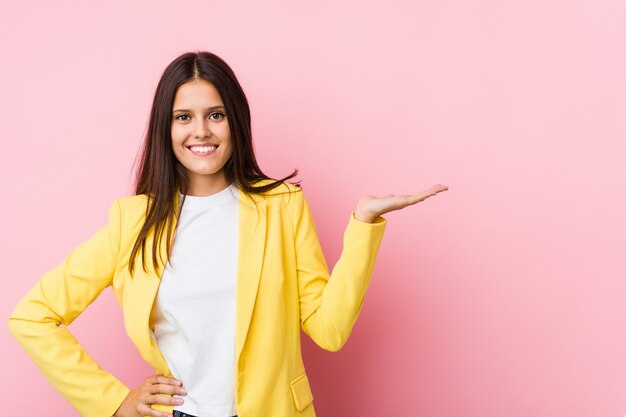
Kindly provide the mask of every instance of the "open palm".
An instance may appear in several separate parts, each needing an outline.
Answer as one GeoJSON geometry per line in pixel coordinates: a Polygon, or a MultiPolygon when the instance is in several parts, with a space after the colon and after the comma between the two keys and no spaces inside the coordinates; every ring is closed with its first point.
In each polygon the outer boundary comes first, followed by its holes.
{"type": "Polygon", "coordinates": [[[355,213],[355,218],[360,221],[371,222],[377,217],[383,214],[394,210],[398,210],[411,205],[415,204],[435,195],[440,192],[448,190],[446,185],[436,184],[423,191],[415,194],[403,195],[399,195],[389,194],[382,197],[378,197],[370,195],[365,195],[359,199],[355,213]]]}

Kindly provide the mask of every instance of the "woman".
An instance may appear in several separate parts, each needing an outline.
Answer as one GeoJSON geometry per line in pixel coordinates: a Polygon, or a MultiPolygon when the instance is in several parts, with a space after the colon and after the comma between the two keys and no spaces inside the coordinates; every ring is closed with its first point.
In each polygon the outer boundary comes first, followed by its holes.
{"type": "Polygon", "coordinates": [[[346,342],[360,311],[386,224],[382,214],[409,206],[448,189],[439,184],[415,195],[364,196],[359,200],[345,230],[342,255],[330,275],[306,200],[300,186],[286,182],[298,172],[276,181],[262,173],[253,153],[248,102],[230,66],[214,54],[202,52],[182,54],[166,68],[155,93],[134,196],[119,198],[110,207],[108,224],[71,252],[65,261],[46,273],[16,306],[8,321],[12,333],[48,379],[83,416],[139,417],[144,416],[253,417],[314,416],[312,396],[300,351],[300,327],[322,348],[336,352],[346,342]],[[157,371],[132,390],[100,367],[62,324],[68,325],[109,285],[123,308],[126,331],[145,360],[157,371]]]}

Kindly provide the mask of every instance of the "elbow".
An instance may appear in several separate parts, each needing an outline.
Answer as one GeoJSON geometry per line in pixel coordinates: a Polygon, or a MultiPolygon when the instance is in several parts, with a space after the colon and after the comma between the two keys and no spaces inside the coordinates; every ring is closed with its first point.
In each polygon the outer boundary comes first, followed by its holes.
{"type": "Polygon", "coordinates": [[[36,303],[21,301],[14,309],[7,319],[7,327],[11,335],[21,344],[39,339],[40,337],[53,332],[64,323],[51,310],[42,308],[36,303]]]}
{"type": "Polygon", "coordinates": [[[346,340],[343,340],[339,338],[333,337],[310,337],[315,343],[316,345],[325,350],[331,352],[337,352],[342,349],[345,344],[346,340]]]}
{"type": "Polygon", "coordinates": [[[20,341],[33,332],[33,325],[38,323],[34,320],[20,315],[17,311],[13,311],[11,315],[8,317],[7,324],[8,329],[10,334],[18,341],[20,341]]]}
{"type": "Polygon", "coordinates": [[[302,326],[304,331],[316,345],[325,350],[331,352],[337,352],[342,349],[346,343],[349,336],[349,332],[342,332],[337,330],[331,325],[321,327],[312,325],[313,323],[309,322],[302,326]]]}
{"type": "Polygon", "coordinates": [[[328,344],[323,344],[317,343],[321,348],[327,351],[332,352],[336,352],[340,351],[345,344],[345,339],[344,341],[340,341],[328,344]]]}
{"type": "Polygon", "coordinates": [[[25,302],[25,298],[22,298],[13,308],[7,320],[7,326],[10,333],[17,341],[20,341],[23,336],[28,332],[29,324],[33,322],[34,320],[29,313],[33,309],[25,302]]]}
{"type": "Polygon", "coordinates": [[[12,315],[8,318],[7,325],[9,332],[17,343],[24,348],[39,341],[41,336],[45,334],[48,330],[44,324],[33,320],[12,315]]]}
{"type": "Polygon", "coordinates": [[[24,333],[23,325],[23,321],[15,317],[11,316],[8,319],[7,323],[8,329],[10,333],[14,338],[14,339],[19,340],[20,336],[20,335],[24,333]]]}

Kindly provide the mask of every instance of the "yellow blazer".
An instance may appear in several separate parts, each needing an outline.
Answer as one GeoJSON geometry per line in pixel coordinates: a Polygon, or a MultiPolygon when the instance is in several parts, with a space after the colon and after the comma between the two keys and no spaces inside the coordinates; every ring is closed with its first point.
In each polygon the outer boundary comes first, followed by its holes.
{"type": "MultiPolygon", "coordinates": [[[[342,253],[331,274],[319,243],[315,225],[302,189],[287,183],[266,193],[252,195],[252,201],[239,189],[239,240],[236,297],[236,403],[239,417],[314,417],[315,413],[312,403],[313,398],[301,356],[300,328],[325,350],[337,351],[344,345],[360,312],[387,222],[381,216],[372,223],[357,221],[352,211],[344,236],[342,253]]],[[[66,327],[106,288],[110,285],[123,310],[125,329],[143,358],[160,374],[172,376],[167,364],[150,334],[150,315],[164,265],[152,269],[152,232],[146,242],[147,273],[142,270],[139,252],[133,279],[127,269],[131,250],[145,218],[147,199],[145,194],[114,199],[109,211],[109,223],[72,251],[62,263],[44,274],[19,302],[9,318],[9,328],[14,336],[49,381],[84,417],[111,417],[131,389],[93,360],[66,327]]],[[[157,409],[172,412],[174,406],[152,405],[157,409]]],[[[159,251],[166,260],[165,238],[159,251]]]]}

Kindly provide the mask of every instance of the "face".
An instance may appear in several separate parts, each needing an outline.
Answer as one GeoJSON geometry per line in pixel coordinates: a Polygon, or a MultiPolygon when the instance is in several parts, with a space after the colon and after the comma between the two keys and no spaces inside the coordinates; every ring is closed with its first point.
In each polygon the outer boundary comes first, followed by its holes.
{"type": "Polygon", "coordinates": [[[186,169],[189,186],[188,195],[204,196],[213,194],[224,189],[229,185],[223,168],[232,154],[232,145],[227,117],[223,103],[219,94],[214,85],[203,79],[196,79],[180,86],[176,93],[173,104],[171,127],[172,148],[177,159],[186,169]]]}

